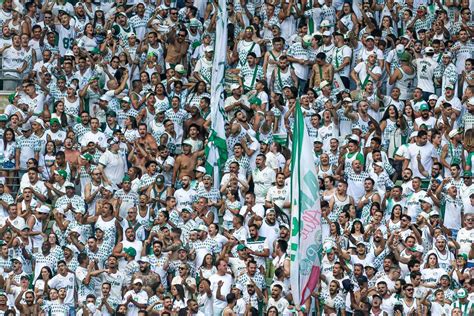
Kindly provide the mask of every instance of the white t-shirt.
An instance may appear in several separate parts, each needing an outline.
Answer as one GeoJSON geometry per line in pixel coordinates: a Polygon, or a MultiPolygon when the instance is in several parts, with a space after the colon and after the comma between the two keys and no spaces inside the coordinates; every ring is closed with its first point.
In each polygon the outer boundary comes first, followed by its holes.
{"type": "Polygon", "coordinates": [[[191,208],[192,208],[192,203],[194,202],[194,198],[197,196],[197,192],[195,190],[191,189],[187,190],[187,191],[182,188],[178,189],[174,194],[175,199],[176,197],[176,205],[178,210],[182,210],[184,207],[191,208]]]}
{"type": "Polygon", "coordinates": [[[72,272],[68,272],[66,276],[62,276],[61,274],[58,274],[48,281],[48,285],[50,288],[54,288],[59,290],[61,288],[66,288],[67,292],[64,301],[65,304],[74,304],[75,300],[74,298],[75,282],[75,276],[72,272]]]}
{"type": "Polygon", "coordinates": [[[220,300],[215,296],[217,295],[218,283],[219,281],[223,281],[223,284],[220,292],[222,296],[226,297],[226,295],[230,293],[233,280],[232,276],[228,274],[226,274],[222,276],[218,274],[213,274],[209,279],[209,280],[211,284],[210,288],[213,294],[213,307],[215,310],[224,309],[227,305],[226,301],[220,300]]]}
{"type": "Polygon", "coordinates": [[[108,150],[106,150],[101,156],[99,160],[99,164],[103,165],[105,174],[110,181],[115,185],[121,183],[123,176],[127,170],[127,167],[119,152],[115,154],[108,150]]]}
{"type": "MultiPolygon", "coordinates": [[[[132,297],[132,299],[136,302],[140,304],[147,304],[148,300],[148,294],[143,290],[139,291],[141,292],[136,293],[135,290],[131,290],[127,292],[126,292],[124,296],[124,300],[121,302],[126,305],[126,301],[128,297],[132,297]]],[[[127,316],[137,316],[140,309],[131,302],[130,301],[127,305],[127,316]]]]}
{"type": "Polygon", "coordinates": [[[421,158],[421,163],[426,171],[430,174],[433,163],[433,158],[437,158],[437,154],[433,145],[428,142],[423,146],[419,146],[415,143],[408,145],[408,151],[409,167],[413,172],[413,177],[419,177],[422,179],[426,179],[421,173],[418,168],[418,163],[417,156],[420,152],[421,158]]]}

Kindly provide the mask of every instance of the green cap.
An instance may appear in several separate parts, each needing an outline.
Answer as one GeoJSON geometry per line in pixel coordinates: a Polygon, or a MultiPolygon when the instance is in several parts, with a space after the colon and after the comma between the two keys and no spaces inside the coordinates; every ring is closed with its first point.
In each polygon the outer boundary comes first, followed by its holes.
{"type": "Polygon", "coordinates": [[[13,102],[15,98],[18,94],[18,92],[17,92],[10,94],[8,97],[9,102],[12,103],[13,103],[13,102]]]}
{"type": "Polygon", "coordinates": [[[125,175],[122,180],[122,183],[127,182],[131,182],[131,180],[129,176],[127,175],[125,175]]]}
{"type": "Polygon", "coordinates": [[[243,244],[239,244],[237,247],[237,251],[241,251],[246,249],[247,247],[243,244]]]}
{"type": "Polygon", "coordinates": [[[67,172],[65,170],[61,170],[61,169],[59,170],[55,170],[54,173],[64,178],[65,180],[67,177],[67,172]]]}
{"type": "Polygon", "coordinates": [[[123,249],[123,252],[128,255],[132,257],[135,257],[136,255],[136,250],[132,247],[128,247],[127,249],[127,247],[123,249]]]}
{"type": "Polygon", "coordinates": [[[249,103],[251,104],[255,104],[259,106],[262,104],[262,100],[260,98],[253,96],[255,97],[250,98],[249,103]]]}
{"type": "Polygon", "coordinates": [[[466,261],[468,261],[468,257],[467,254],[463,253],[462,254],[458,254],[457,256],[458,258],[461,257],[466,261]]]}
{"type": "Polygon", "coordinates": [[[81,155],[81,159],[82,158],[88,161],[92,161],[93,159],[92,155],[88,153],[84,153],[86,154],[81,155]]]}
{"type": "Polygon", "coordinates": [[[106,112],[106,116],[116,117],[117,115],[115,111],[111,110],[110,110],[106,112]]]}
{"type": "Polygon", "coordinates": [[[98,47],[95,48],[89,53],[94,54],[101,54],[102,53],[98,47]]]}
{"type": "Polygon", "coordinates": [[[420,107],[420,111],[429,110],[429,106],[426,104],[422,104],[420,107]]]}
{"type": "Polygon", "coordinates": [[[58,118],[51,118],[50,121],[50,125],[51,125],[55,123],[60,124],[60,122],[58,118]]]}
{"type": "Polygon", "coordinates": [[[399,58],[401,60],[399,61],[408,62],[411,60],[411,54],[407,52],[403,52],[399,58]]]}
{"type": "Polygon", "coordinates": [[[464,170],[463,177],[472,177],[472,171],[468,170],[466,170],[465,172],[464,170]]]}
{"type": "Polygon", "coordinates": [[[7,122],[9,119],[8,115],[4,114],[0,114],[0,122],[7,122]]]}

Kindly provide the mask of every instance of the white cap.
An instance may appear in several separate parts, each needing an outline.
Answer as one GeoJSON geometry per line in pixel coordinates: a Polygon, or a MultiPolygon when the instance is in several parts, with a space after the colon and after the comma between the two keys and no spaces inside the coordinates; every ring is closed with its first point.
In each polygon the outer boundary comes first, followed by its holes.
{"type": "Polygon", "coordinates": [[[313,37],[310,35],[304,35],[303,37],[303,41],[306,43],[311,43],[313,37]]]}
{"type": "Polygon", "coordinates": [[[330,85],[330,84],[327,80],[323,80],[320,84],[319,86],[321,90],[323,88],[326,86],[330,85]]]}
{"type": "Polygon", "coordinates": [[[181,64],[177,64],[174,69],[175,71],[176,72],[181,73],[185,73],[186,71],[183,65],[181,64]]]}
{"type": "Polygon", "coordinates": [[[382,162],[376,161],[378,162],[374,162],[373,164],[379,167],[383,168],[384,166],[382,162]]]}
{"type": "Polygon", "coordinates": [[[428,99],[429,100],[438,100],[438,96],[435,94],[431,94],[428,99]]]}
{"type": "Polygon", "coordinates": [[[134,280],[133,283],[134,284],[142,284],[143,286],[143,282],[142,279],[138,278],[134,280]]]}
{"type": "Polygon", "coordinates": [[[205,174],[206,173],[206,169],[204,167],[200,166],[199,165],[196,169],[197,172],[200,172],[205,174]]]}
{"type": "Polygon", "coordinates": [[[35,210],[40,213],[49,214],[51,210],[47,205],[42,205],[35,210]]]}
{"type": "Polygon", "coordinates": [[[398,44],[396,47],[396,52],[400,54],[404,52],[405,52],[405,46],[401,44],[398,44]]]}
{"type": "Polygon", "coordinates": [[[343,100],[343,102],[348,102],[352,103],[352,99],[349,97],[345,97],[343,100]]]}
{"type": "Polygon", "coordinates": [[[149,258],[147,256],[143,256],[138,260],[137,260],[138,262],[149,263],[150,263],[149,258]]]}
{"type": "Polygon", "coordinates": [[[331,23],[327,20],[323,20],[322,22],[321,20],[320,27],[328,27],[330,24],[331,23]]]}
{"type": "Polygon", "coordinates": [[[424,202],[430,204],[432,207],[433,205],[434,204],[432,199],[429,197],[425,197],[418,200],[421,202],[424,202]]]}
{"type": "Polygon", "coordinates": [[[449,134],[449,138],[452,138],[459,134],[460,134],[460,130],[458,129],[453,129],[449,134]]]}
{"type": "Polygon", "coordinates": [[[326,36],[331,36],[331,32],[329,31],[324,31],[322,35],[328,37],[326,36]]]}
{"type": "Polygon", "coordinates": [[[434,53],[434,48],[430,46],[429,46],[425,48],[424,51],[426,53],[434,53]]]}
{"type": "Polygon", "coordinates": [[[214,47],[213,49],[212,45],[208,45],[205,49],[204,51],[207,52],[214,52],[214,47]]]}
{"type": "Polygon", "coordinates": [[[370,35],[366,37],[366,41],[369,40],[374,40],[374,37],[371,35],[370,35]]]}
{"type": "Polygon", "coordinates": [[[418,136],[418,132],[416,131],[415,131],[411,133],[409,138],[412,139],[410,138],[417,137],[418,136]]]}
{"type": "Polygon", "coordinates": [[[468,99],[467,103],[473,105],[474,105],[474,97],[472,97],[468,99]]]}
{"type": "Polygon", "coordinates": [[[122,98],[121,101],[125,102],[130,103],[130,98],[127,96],[126,96],[122,98]]]}
{"type": "Polygon", "coordinates": [[[230,86],[230,90],[232,91],[236,89],[240,88],[240,85],[236,83],[235,83],[230,86]]]}

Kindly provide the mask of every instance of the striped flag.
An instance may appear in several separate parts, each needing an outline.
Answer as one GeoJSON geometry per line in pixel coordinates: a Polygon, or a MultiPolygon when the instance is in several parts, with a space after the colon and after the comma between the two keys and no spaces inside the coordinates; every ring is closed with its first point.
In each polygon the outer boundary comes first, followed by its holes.
{"type": "Polygon", "coordinates": [[[290,256],[291,261],[290,274],[291,291],[293,295],[293,299],[296,306],[303,306],[305,302],[318,285],[320,273],[320,267],[322,252],[321,215],[319,188],[318,179],[313,161],[312,145],[299,103],[295,107],[295,123],[293,135],[291,166],[291,223],[290,256]]]}
{"type": "Polygon", "coordinates": [[[227,148],[225,132],[224,105],[224,87],[225,69],[227,45],[227,22],[228,16],[226,4],[226,0],[219,0],[218,6],[216,26],[216,35],[213,64],[212,68],[211,91],[211,121],[212,121],[210,134],[207,145],[205,149],[206,159],[206,172],[214,177],[214,186],[218,188],[220,184],[220,174],[227,159],[227,148]]]}

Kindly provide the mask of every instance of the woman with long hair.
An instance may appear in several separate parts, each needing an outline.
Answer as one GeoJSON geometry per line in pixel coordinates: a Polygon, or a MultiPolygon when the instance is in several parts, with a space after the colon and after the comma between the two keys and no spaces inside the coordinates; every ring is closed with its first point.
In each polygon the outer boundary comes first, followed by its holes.
{"type": "Polygon", "coordinates": [[[390,219],[386,222],[387,230],[393,232],[391,231],[396,231],[400,229],[401,221],[401,217],[403,213],[402,206],[399,204],[397,204],[393,206],[392,211],[390,215],[390,219]]]}
{"type": "Polygon", "coordinates": [[[190,107],[195,104],[199,108],[200,101],[202,97],[206,97],[210,98],[210,94],[207,91],[207,86],[205,82],[203,81],[198,81],[191,90],[188,95],[186,99],[186,105],[187,103],[190,107]]]}
{"type": "Polygon", "coordinates": [[[395,105],[389,105],[382,117],[380,124],[380,128],[382,132],[382,147],[387,150],[389,146],[391,140],[395,133],[397,129],[397,125],[399,116],[399,111],[395,105]]]}
{"type": "MultiPolygon", "coordinates": [[[[323,174],[325,175],[323,181],[324,186],[324,190],[322,194],[322,198],[326,201],[330,201],[336,191],[335,184],[335,180],[333,176],[331,175],[323,174]]],[[[320,166],[319,167],[319,172],[323,171],[324,173],[324,170],[320,170],[324,167],[320,166]]],[[[326,154],[322,154],[326,156],[328,155],[326,154]]],[[[332,168],[328,169],[331,170],[331,169],[332,168]]],[[[329,157],[328,160],[329,162],[329,157]]]]}
{"type": "Polygon", "coordinates": [[[349,239],[349,248],[353,248],[352,249],[354,255],[355,253],[356,244],[360,241],[364,242],[364,237],[365,231],[364,227],[362,223],[359,219],[356,219],[353,223],[350,231],[350,235],[352,238],[349,239]],[[353,240],[357,241],[355,244],[351,241],[353,237],[353,240]]]}
{"type": "Polygon", "coordinates": [[[204,256],[204,257],[201,265],[196,274],[200,279],[200,280],[204,279],[208,279],[217,272],[217,269],[214,264],[212,255],[209,253],[204,256]]]}
{"type": "Polygon", "coordinates": [[[155,108],[159,111],[157,112],[164,111],[165,111],[169,109],[171,105],[167,95],[165,86],[161,83],[158,83],[155,87],[155,100],[156,98],[155,104],[155,108]]]}
{"type": "Polygon", "coordinates": [[[337,26],[340,32],[344,34],[348,33],[350,31],[354,34],[358,34],[359,32],[359,24],[357,20],[357,17],[353,10],[352,6],[350,2],[347,2],[343,4],[342,10],[341,10],[336,14],[338,22],[337,21],[337,26]]]}
{"type": "Polygon", "coordinates": [[[84,32],[83,37],[79,38],[78,43],[79,47],[84,49],[89,52],[90,52],[95,49],[98,45],[97,38],[96,40],[94,27],[92,23],[87,23],[84,27],[84,32]]]}
{"type": "Polygon", "coordinates": [[[138,132],[138,127],[137,122],[135,117],[131,116],[127,116],[124,121],[125,129],[124,134],[123,134],[126,140],[130,143],[134,143],[140,136],[138,132]]]}
{"type": "Polygon", "coordinates": [[[173,305],[172,310],[177,312],[182,309],[186,307],[184,287],[180,284],[175,284],[171,286],[171,291],[170,291],[173,298],[173,305]]]}
{"type": "Polygon", "coordinates": [[[221,213],[223,216],[223,223],[222,228],[228,231],[233,230],[233,220],[235,215],[239,215],[242,204],[240,201],[239,193],[237,189],[228,189],[221,209],[221,213]]]}
{"type": "Polygon", "coordinates": [[[421,270],[422,276],[422,286],[430,288],[436,288],[439,279],[443,274],[447,274],[447,271],[439,267],[438,257],[435,253],[431,253],[426,256],[426,261],[421,270]]]}
{"type": "Polygon", "coordinates": [[[39,277],[37,279],[34,284],[34,292],[36,297],[43,297],[47,290],[47,285],[48,281],[52,279],[53,275],[51,268],[49,266],[45,266],[41,268],[41,269],[39,277]]]}
{"type": "Polygon", "coordinates": [[[5,183],[8,188],[13,182],[13,171],[8,171],[6,170],[15,168],[16,147],[15,132],[10,128],[6,128],[4,132],[3,137],[0,141],[0,153],[3,157],[3,162],[2,169],[8,169],[1,172],[2,176],[6,178],[6,182],[5,183]]]}

